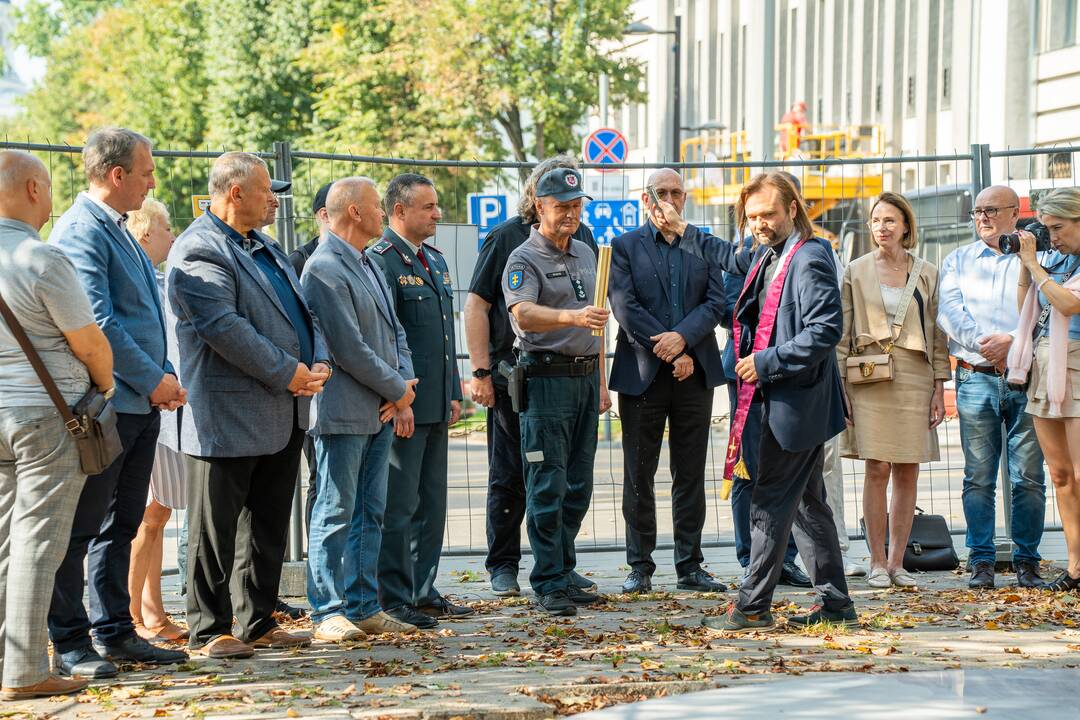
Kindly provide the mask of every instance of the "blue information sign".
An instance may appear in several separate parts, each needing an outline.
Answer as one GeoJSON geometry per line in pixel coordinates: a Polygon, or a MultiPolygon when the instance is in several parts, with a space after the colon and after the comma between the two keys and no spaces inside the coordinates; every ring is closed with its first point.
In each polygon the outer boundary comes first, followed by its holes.
{"type": "Polygon", "coordinates": [[[470,194],[468,208],[468,223],[478,225],[479,239],[482,242],[490,230],[507,219],[508,204],[506,195],[492,195],[470,194]]]}
{"type": "Polygon", "coordinates": [[[598,244],[609,244],[613,238],[637,227],[640,223],[640,200],[597,200],[585,204],[582,215],[582,222],[590,227],[598,244]]]}

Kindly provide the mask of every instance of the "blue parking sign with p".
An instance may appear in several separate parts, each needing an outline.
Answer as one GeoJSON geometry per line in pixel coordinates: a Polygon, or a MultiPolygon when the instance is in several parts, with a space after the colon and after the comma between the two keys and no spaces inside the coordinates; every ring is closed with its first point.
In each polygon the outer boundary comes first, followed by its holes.
{"type": "Polygon", "coordinates": [[[489,231],[499,224],[506,221],[508,216],[507,195],[486,195],[473,193],[469,195],[468,214],[468,222],[478,226],[479,234],[479,241],[483,241],[489,231]]]}

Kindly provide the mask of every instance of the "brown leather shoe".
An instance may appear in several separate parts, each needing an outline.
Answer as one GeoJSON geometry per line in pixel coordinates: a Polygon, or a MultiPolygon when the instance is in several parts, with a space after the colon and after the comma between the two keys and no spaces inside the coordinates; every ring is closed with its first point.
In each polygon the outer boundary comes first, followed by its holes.
{"type": "Polygon", "coordinates": [[[88,686],[88,680],[80,678],[64,678],[54,675],[49,675],[46,679],[33,685],[13,688],[4,687],[0,693],[0,697],[9,701],[61,695],[70,695],[81,691],[88,686]]]}
{"type": "Polygon", "coordinates": [[[218,659],[247,658],[254,656],[254,648],[250,645],[241,641],[230,635],[220,635],[201,647],[190,650],[191,654],[201,656],[218,659]]]}
{"type": "Polygon", "coordinates": [[[277,626],[276,626],[251,644],[256,648],[290,649],[291,648],[306,647],[310,645],[312,641],[311,637],[307,634],[291,633],[277,626]]]}

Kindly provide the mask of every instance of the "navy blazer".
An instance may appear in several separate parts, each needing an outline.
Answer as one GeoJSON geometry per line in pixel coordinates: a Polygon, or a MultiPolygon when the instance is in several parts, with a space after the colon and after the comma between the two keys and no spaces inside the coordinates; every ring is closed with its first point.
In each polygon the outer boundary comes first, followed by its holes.
{"type": "Polygon", "coordinates": [[[686,230],[678,246],[682,256],[683,306],[686,310],[685,316],[677,325],[672,320],[669,286],[660,277],[668,275],[657,247],[653,227],[647,224],[615,238],[612,242],[612,265],[609,284],[609,299],[612,311],[619,326],[615,354],[608,383],[610,389],[635,396],[643,394],[654,380],[663,363],[653,352],[654,343],[649,337],[668,331],[678,332],[685,340],[695,363],[695,372],[703,372],[708,389],[726,382],[715,331],[724,309],[722,267],[708,261],[701,244],[706,235],[686,230]]]}
{"type": "MultiPolygon", "coordinates": [[[[723,286],[724,298],[724,310],[720,323],[727,331],[728,341],[722,352],[722,359],[725,376],[728,382],[738,380],[734,369],[736,364],[734,348],[732,317],[734,306],[743,288],[745,276],[724,272],[723,286]]],[[[752,245],[752,236],[748,235],[742,242],[740,249],[749,249],[752,245]]]]}
{"type": "MultiPolygon", "coordinates": [[[[780,301],[773,335],[768,347],[754,356],[768,425],[783,449],[790,452],[805,451],[822,444],[845,429],[845,411],[840,377],[835,359],[835,348],[843,333],[842,309],[833,253],[827,241],[814,237],[792,256],[780,301]]],[[[731,243],[709,235],[702,243],[723,269],[732,274],[746,275],[765,248],[741,250],[731,243]]],[[[748,297],[737,310],[734,319],[741,327],[744,357],[753,340],[746,328],[757,323],[757,302],[748,297]]]]}
{"type": "Polygon", "coordinates": [[[72,261],[90,301],[98,324],[106,336],[113,351],[116,392],[113,403],[118,413],[145,414],[151,411],[149,397],[167,373],[176,373],[167,356],[165,322],[155,272],[148,259],[129,234],[125,234],[103,209],[84,194],[79,194],[72,206],[55,222],[48,241],[61,249],[72,261]]]}

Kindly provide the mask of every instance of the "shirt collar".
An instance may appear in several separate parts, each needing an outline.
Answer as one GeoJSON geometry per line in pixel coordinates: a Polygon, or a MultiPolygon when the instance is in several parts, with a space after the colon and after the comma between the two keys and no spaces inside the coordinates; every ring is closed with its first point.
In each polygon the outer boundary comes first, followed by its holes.
{"type": "Polygon", "coordinates": [[[11,218],[0,217],[0,228],[5,228],[25,233],[36,239],[41,240],[38,231],[28,224],[22,221],[11,218]]]}
{"type": "Polygon", "coordinates": [[[228,238],[245,248],[249,252],[253,252],[263,247],[263,244],[259,238],[258,233],[253,229],[245,236],[222,220],[209,210],[205,210],[205,214],[209,216],[214,223],[225,233],[228,238]]]}
{"type": "Polygon", "coordinates": [[[549,254],[554,257],[559,257],[564,254],[577,258],[577,255],[574,250],[574,239],[572,235],[569,241],[566,252],[561,251],[555,244],[540,232],[538,223],[531,226],[529,239],[535,241],[549,254]]]}
{"type": "Polygon", "coordinates": [[[974,242],[975,248],[975,254],[978,257],[993,256],[1003,257],[1005,253],[997,253],[984,242],[980,239],[978,239],[974,242]]]}
{"type": "Polygon", "coordinates": [[[127,217],[127,213],[121,213],[116,210],[105,202],[86,192],[80,192],[79,194],[102,209],[112,221],[122,227],[126,221],[127,217]]]}
{"type": "Polygon", "coordinates": [[[367,262],[366,258],[363,252],[357,249],[344,239],[339,236],[335,233],[331,231],[327,231],[327,237],[332,237],[348,249],[355,258],[363,264],[367,262]]]}
{"type": "Polygon", "coordinates": [[[651,218],[646,220],[646,225],[651,236],[655,242],[673,247],[678,247],[682,237],[681,235],[677,235],[671,243],[668,243],[660,230],[652,223],[651,218]]]}

